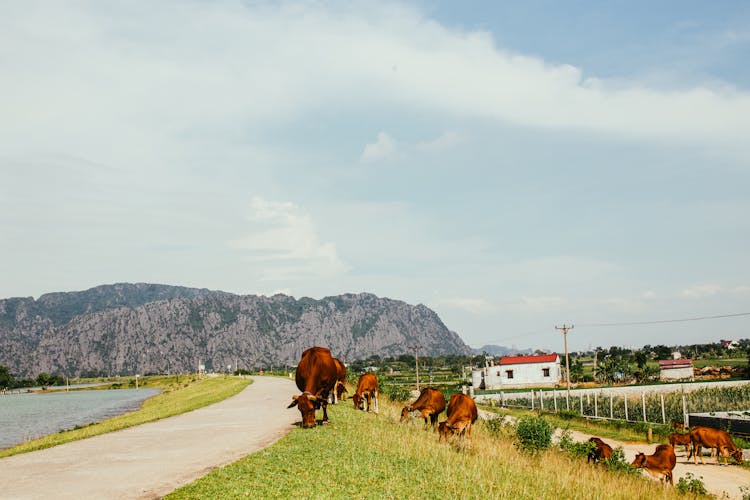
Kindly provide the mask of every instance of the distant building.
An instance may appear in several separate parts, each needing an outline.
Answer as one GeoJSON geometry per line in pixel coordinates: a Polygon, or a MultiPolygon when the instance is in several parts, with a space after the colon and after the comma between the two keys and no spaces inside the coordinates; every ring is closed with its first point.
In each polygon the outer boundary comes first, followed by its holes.
{"type": "Polygon", "coordinates": [[[660,360],[659,362],[660,374],[660,380],[664,381],[675,380],[693,380],[694,376],[693,363],[691,358],[678,358],[680,359],[660,360]]]}
{"type": "Polygon", "coordinates": [[[546,355],[510,356],[502,357],[498,365],[487,362],[485,367],[472,370],[472,387],[479,389],[493,389],[554,386],[560,382],[561,376],[560,358],[556,353],[546,355]]]}
{"type": "Polygon", "coordinates": [[[720,345],[724,348],[731,350],[735,349],[738,345],[736,341],[730,340],[720,340],[720,345]]]}

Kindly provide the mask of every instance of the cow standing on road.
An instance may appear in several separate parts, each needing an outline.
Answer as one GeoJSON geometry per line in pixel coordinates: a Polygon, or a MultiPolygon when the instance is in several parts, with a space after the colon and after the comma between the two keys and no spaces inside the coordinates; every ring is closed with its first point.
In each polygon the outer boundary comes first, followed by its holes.
{"type": "Polygon", "coordinates": [[[597,437],[590,437],[589,442],[593,443],[595,447],[590,451],[587,457],[587,463],[591,461],[597,462],[611,458],[613,452],[612,447],[599,438],[597,437]]]}
{"type": "Polygon", "coordinates": [[[323,423],[328,423],[327,408],[329,392],[333,390],[337,377],[337,368],[329,349],[321,347],[312,347],[303,352],[296,371],[296,385],[303,394],[293,396],[292,402],[287,408],[297,407],[302,414],[302,428],[311,428],[316,426],[315,411],[323,406],[323,423]]]}
{"type": "Polygon", "coordinates": [[[694,462],[697,466],[697,457],[700,455],[702,465],[703,463],[702,447],[715,448],[717,451],[717,463],[720,463],[721,457],[724,456],[725,465],[728,465],[728,456],[730,455],[741,465],[743,461],[742,450],[735,445],[727,432],[722,430],[706,427],[699,427],[697,426],[692,428],[690,435],[693,451],[694,462]]]}

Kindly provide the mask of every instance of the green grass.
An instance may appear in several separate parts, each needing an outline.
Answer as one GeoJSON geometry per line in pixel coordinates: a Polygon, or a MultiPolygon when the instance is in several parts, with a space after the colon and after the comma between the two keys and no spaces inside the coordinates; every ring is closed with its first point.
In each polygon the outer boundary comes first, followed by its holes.
{"type": "Polygon", "coordinates": [[[328,408],[331,424],[310,429],[296,429],[271,447],[248,456],[233,464],[213,471],[197,481],[171,493],[166,499],[243,498],[496,498],[538,499],[543,498],[678,498],[673,490],[639,476],[611,473],[560,451],[551,450],[537,455],[525,454],[517,450],[510,438],[497,437],[479,420],[473,429],[470,443],[439,443],[436,433],[423,430],[421,421],[409,424],[399,424],[400,407],[381,400],[380,416],[354,411],[348,402],[328,408]]]}
{"type": "Polygon", "coordinates": [[[145,401],[139,410],[114,417],[86,426],[41,437],[0,451],[0,458],[55,446],[65,443],[98,435],[153,421],[191,411],[223,400],[238,393],[253,381],[249,379],[232,377],[214,377],[199,379],[195,376],[181,376],[181,382],[176,382],[176,377],[145,377],[140,387],[161,388],[163,392],[145,401]]]}

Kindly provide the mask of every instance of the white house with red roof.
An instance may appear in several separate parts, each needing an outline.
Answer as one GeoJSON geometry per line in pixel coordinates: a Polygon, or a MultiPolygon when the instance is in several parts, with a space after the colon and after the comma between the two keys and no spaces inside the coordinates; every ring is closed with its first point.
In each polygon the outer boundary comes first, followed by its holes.
{"type": "Polygon", "coordinates": [[[556,354],[548,354],[546,355],[509,356],[502,357],[499,364],[486,363],[486,367],[472,370],[472,386],[477,389],[495,389],[529,387],[551,387],[556,385],[561,381],[562,375],[560,357],[556,354]]]}
{"type": "Polygon", "coordinates": [[[671,380],[694,380],[694,370],[691,358],[676,358],[678,359],[660,360],[659,362],[660,374],[660,380],[666,381],[671,380]]]}

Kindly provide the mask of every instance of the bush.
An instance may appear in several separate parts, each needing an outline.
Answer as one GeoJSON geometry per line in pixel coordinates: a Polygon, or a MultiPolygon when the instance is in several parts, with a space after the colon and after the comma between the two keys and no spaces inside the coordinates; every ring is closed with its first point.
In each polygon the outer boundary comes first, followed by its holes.
{"type": "MultiPolygon", "coordinates": [[[[675,487],[678,492],[685,494],[706,495],[707,491],[701,476],[700,479],[694,477],[692,473],[688,472],[685,476],[680,478],[675,487]]],[[[744,493],[742,498],[745,498],[744,493]]]]}
{"type": "Polygon", "coordinates": [[[569,453],[574,458],[578,459],[587,457],[596,449],[596,445],[592,441],[573,442],[569,428],[562,431],[559,443],[560,449],[569,453]]]}
{"type": "Polygon", "coordinates": [[[631,465],[625,458],[623,449],[621,446],[614,449],[610,458],[604,461],[605,467],[610,471],[628,474],[634,474],[639,472],[639,470],[631,465]]]}
{"type": "Polygon", "coordinates": [[[502,418],[497,417],[490,419],[482,421],[489,432],[489,433],[495,437],[512,437],[514,433],[514,427],[512,423],[506,421],[502,418]]]}
{"type": "Polygon", "coordinates": [[[520,418],[516,427],[517,445],[521,450],[532,452],[536,452],[545,450],[549,448],[551,444],[552,429],[550,425],[544,417],[528,415],[520,418]]]}
{"type": "Polygon", "coordinates": [[[382,392],[393,401],[399,403],[408,401],[411,397],[411,392],[406,386],[392,385],[384,385],[382,392]]]}

